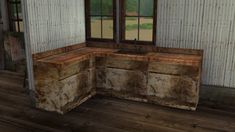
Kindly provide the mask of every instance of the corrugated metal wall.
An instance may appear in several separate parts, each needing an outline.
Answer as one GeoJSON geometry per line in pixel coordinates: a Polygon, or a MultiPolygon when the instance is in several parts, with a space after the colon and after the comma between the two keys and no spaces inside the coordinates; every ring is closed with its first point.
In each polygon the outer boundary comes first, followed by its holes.
{"type": "Polygon", "coordinates": [[[84,0],[26,0],[27,9],[28,14],[30,42],[32,51],[32,53],[36,53],[45,51],[58,48],[67,46],[79,43],[85,42],[85,29],[84,6],[84,0]]]}
{"type": "Polygon", "coordinates": [[[231,87],[235,88],[235,0],[158,0],[158,13],[157,36],[157,45],[163,47],[189,48],[198,49],[204,49],[203,81],[203,84],[231,87]]]}
{"type": "MultiPolygon", "coordinates": [[[[157,45],[163,47],[189,48],[200,49],[204,49],[203,82],[203,84],[231,87],[235,88],[235,0],[158,0],[158,13],[157,36],[157,45]]],[[[84,0],[26,0],[27,4],[28,12],[30,41],[32,50],[32,54],[70,45],[83,42],[85,41],[85,31],[84,8],[84,0]]]]}

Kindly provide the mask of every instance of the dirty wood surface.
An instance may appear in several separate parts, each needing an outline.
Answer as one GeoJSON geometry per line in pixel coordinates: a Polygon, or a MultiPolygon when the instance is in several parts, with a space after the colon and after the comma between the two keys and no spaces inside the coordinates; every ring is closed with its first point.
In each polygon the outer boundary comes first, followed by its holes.
{"type": "Polygon", "coordinates": [[[198,64],[201,62],[202,58],[202,56],[194,55],[181,54],[177,54],[171,53],[173,54],[165,53],[150,52],[144,55],[121,54],[117,53],[118,50],[116,49],[96,48],[93,48],[87,47],[77,50],[76,50],[69,52],[64,53],[55,55],[37,60],[38,62],[42,62],[51,64],[62,65],[67,65],[79,60],[86,59],[90,57],[91,56],[109,56],[118,58],[122,57],[123,58],[129,58],[126,60],[132,60],[145,61],[149,61],[147,60],[153,61],[168,62],[175,63],[181,64],[192,65],[198,64]]]}
{"type": "Polygon", "coordinates": [[[46,64],[39,64],[36,66],[34,68],[36,92],[35,91],[36,97],[36,106],[39,108],[50,111],[55,111],[62,114],[77,106],[85,101],[95,94],[95,88],[94,84],[95,74],[94,69],[91,63],[92,63],[92,58],[86,60],[78,62],[72,65],[66,66],[61,69],[61,68],[56,67],[46,64]]]}
{"type": "Polygon", "coordinates": [[[81,89],[88,88],[85,86],[80,86],[75,81],[86,82],[89,80],[91,86],[103,88],[103,91],[109,91],[104,95],[109,95],[124,99],[137,100],[146,102],[150,102],[163,105],[182,109],[195,110],[197,106],[199,90],[201,65],[202,61],[202,56],[196,55],[149,52],[146,54],[118,54],[116,49],[96,48],[84,47],[84,48],[50,56],[42,59],[35,60],[34,66],[34,70],[36,86],[36,104],[39,108],[50,111],[56,111],[60,113],[63,113],[68,110],[63,110],[67,103],[77,103],[77,98],[80,98],[86,95],[81,89]],[[91,68],[90,72],[94,75],[87,75],[91,77],[78,77],[73,75],[80,74],[78,73],[91,68]],[[164,84],[171,84],[163,87],[164,84]],[[64,81],[61,82],[62,78],[64,81]]]}
{"type": "Polygon", "coordinates": [[[150,61],[140,61],[134,60],[128,57],[124,58],[115,56],[109,56],[107,57],[99,57],[96,59],[97,67],[96,73],[97,81],[96,79],[98,90],[97,88],[97,92],[103,95],[107,95],[117,97],[123,99],[128,99],[138,101],[149,102],[166,106],[178,108],[182,109],[195,110],[198,104],[200,79],[201,74],[200,73],[201,68],[199,64],[195,65],[180,65],[177,63],[172,63],[170,59],[168,62],[150,61]]]}
{"type": "Polygon", "coordinates": [[[149,104],[124,100],[108,97],[100,96],[96,96],[81,105],[81,106],[62,116],[58,114],[42,111],[32,107],[30,101],[26,88],[22,88],[22,77],[20,76],[14,77],[13,75],[7,76],[0,73],[0,130],[7,132],[24,132],[29,131],[40,132],[44,131],[51,132],[94,132],[140,132],[138,131],[147,132],[154,132],[158,131],[171,132],[180,132],[184,131],[201,132],[222,132],[226,131],[230,132],[234,132],[235,128],[235,114],[233,110],[227,111],[220,109],[215,109],[200,105],[197,111],[188,111],[175,109],[149,104]]]}

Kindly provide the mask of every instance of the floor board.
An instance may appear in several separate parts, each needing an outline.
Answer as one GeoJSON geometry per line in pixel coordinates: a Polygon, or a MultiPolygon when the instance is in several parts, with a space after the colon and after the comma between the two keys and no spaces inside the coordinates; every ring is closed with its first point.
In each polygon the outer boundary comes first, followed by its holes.
{"type": "Polygon", "coordinates": [[[6,75],[1,77],[4,78],[4,83],[0,84],[0,130],[8,132],[29,132],[34,131],[39,132],[43,131],[56,132],[72,132],[70,131],[79,132],[129,132],[154,132],[158,131],[169,132],[180,132],[184,131],[197,132],[226,132],[224,131],[235,132],[235,111],[226,111],[222,109],[216,109],[200,104],[197,111],[188,111],[176,109],[155,105],[118,99],[109,97],[96,96],[84,103],[79,107],[64,115],[61,115],[36,109],[32,105],[26,91],[21,85],[13,84],[19,82],[19,80],[11,81],[13,79],[18,79],[22,80],[21,76],[12,78],[6,75]],[[12,84],[10,90],[6,87],[8,83],[12,84]]]}

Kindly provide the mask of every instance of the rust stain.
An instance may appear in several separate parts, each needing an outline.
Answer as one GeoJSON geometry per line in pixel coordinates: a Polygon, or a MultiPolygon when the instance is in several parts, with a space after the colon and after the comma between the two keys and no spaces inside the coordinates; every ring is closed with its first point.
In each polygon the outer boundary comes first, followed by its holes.
{"type": "Polygon", "coordinates": [[[133,55],[115,54],[116,49],[94,48],[86,48],[88,47],[77,50],[73,50],[73,51],[55,55],[37,60],[35,60],[34,68],[36,87],[36,96],[42,108],[61,112],[66,111],[80,104],[81,101],[91,95],[97,85],[102,85],[98,91],[103,91],[116,97],[141,101],[147,101],[173,107],[183,108],[187,107],[192,108],[196,107],[197,88],[200,82],[200,72],[202,57],[198,55],[189,55],[160,53],[150,53],[146,55],[133,55]],[[153,83],[147,87],[148,81],[148,74],[152,72],[169,75],[170,76],[178,76],[178,78],[173,77],[165,78],[157,78],[155,81],[164,83],[169,81],[170,85],[165,86],[170,88],[166,96],[162,98],[146,94],[149,87],[155,95],[161,94],[157,92],[167,92],[156,89],[153,83]],[[68,78],[75,75],[78,77],[74,80],[66,80],[68,78]],[[162,63],[162,65],[151,65],[153,62],[162,63]],[[59,104],[61,100],[63,100],[63,104],[59,104]],[[108,75],[106,70],[110,70],[108,75]],[[63,83],[59,82],[65,80],[63,83]]]}

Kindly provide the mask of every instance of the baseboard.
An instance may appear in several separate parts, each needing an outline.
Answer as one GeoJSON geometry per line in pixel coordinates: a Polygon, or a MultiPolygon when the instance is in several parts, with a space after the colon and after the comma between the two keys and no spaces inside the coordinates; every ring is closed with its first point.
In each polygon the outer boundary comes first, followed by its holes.
{"type": "Polygon", "coordinates": [[[199,102],[200,104],[209,103],[213,105],[220,105],[232,107],[235,107],[235,88],[231,88],[215,86],[203,85],[202,85],[200,89],[200,100],[199,102]]]}

